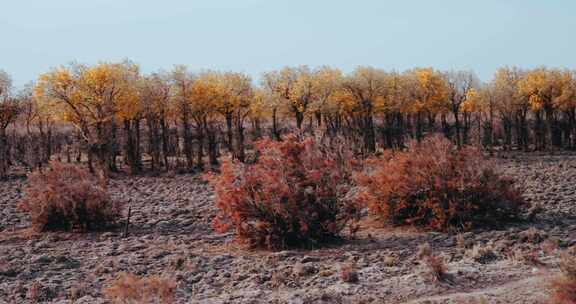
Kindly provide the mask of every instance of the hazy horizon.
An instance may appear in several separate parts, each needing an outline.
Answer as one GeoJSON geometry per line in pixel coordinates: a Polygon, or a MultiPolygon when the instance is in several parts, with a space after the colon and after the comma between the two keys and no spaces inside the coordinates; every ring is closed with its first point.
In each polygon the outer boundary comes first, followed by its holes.
{"type": "Polygon", "coordinates": [[[117,61],[128,58],[139,64],[146,73],[162,69],[168,70],[175,64],[184,64],[194,71],[206,69],[231,70],[247,73],[256,79],[264,72],[286,66],[307,65],[312,66],[329,65],[349,72],[359,65],[367,65],[387,69],[403,70],[419,66],[446,70],[455,69],[474,70],[481,80],[488,81],[497,68],[506,65],[528,68],[542,65],[575,69],[573,58],[576,48],[576,42],[571,36],[576,24],[573,14],[576,9],[576,2],[555,0],[551,1],[521,0],[502,1],[491,0],[480,3],[452,0],[428,1],[421,0],[397,1],[292,1],[288,2],[255,0],[236,1],[228,0],[204,1],[120,1],[104,0],[85,2],[67,0],[43,1],[24,0],[4,4],[0,21],[0,68],[11,75],[17,88],[52,68],[73,61],[90,64],[102,61],[117,61]]]}

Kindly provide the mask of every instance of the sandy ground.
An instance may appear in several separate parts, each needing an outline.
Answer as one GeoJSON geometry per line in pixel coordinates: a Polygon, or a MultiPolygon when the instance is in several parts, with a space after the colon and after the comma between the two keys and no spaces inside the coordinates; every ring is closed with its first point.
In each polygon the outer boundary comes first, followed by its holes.
{"type": "Polygon", "coordinates": [[[36,234],[29,231],[29,218],[15,209],[25,180],[15,179],[0,184],[0,303],[28,303],[31,285],[39,286],[42,301],[50,303],[106,303],[101,290],[121,271],[142,275],[159,274],[173,277],[177,282],[177,303],[546,303],[548,279],[557,273],[557,251],[549,244],[559,244],[560,249],[572,246],[576,241],[576,154],[563,153],[555,155],[511,154],[500,157],[497,161],[500,170],[517,178],[526,189],[526,198],[544,210],[531,222],[515,224],[502,230],[468,232],[461,236],[404,229],[375,228],[370,224],[353,239],[322,249],[273,252],[243,250],[233,242],[231,234],[217,234],[210,228],[214,212],[212,191],[195,175],[169,175],[158,177],[121,177],[111,181],[110,189],[115,198],[130,205],[132,210],[132,227],[128,237],[123,238],[121,230],[99,233],[54,233],[36,234]],[[417,256],[417,247],[429,242],[434,252],[445,259],[450,276],[444,282],[434,282],[417,256]],[[345,283],[341,278],[341,268],[352,263],[359,276],[358,283],[345,283]]]}

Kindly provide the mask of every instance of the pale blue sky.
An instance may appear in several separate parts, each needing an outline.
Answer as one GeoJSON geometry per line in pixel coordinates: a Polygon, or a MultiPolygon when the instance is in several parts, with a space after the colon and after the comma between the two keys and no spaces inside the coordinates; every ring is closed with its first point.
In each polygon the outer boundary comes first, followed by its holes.
{"type": "Polygon", "coordinates": [[[440,69],[472,69],[484,80],[489,80],[496,69],[504,65],[531,67],[542,65],[576,68],[576,0],[484,0],[480,1],[454,0],[348,0],[288,0],[284,1],[266,0],[156,0],[3,0],[0,6],[0,68],[11,74],[16,85],[20,86],[52,67],[70,62],[95,63],[102,60],[113,61],[129,58],[141,65],[144,72],[170,68],[175,64],[187,64],[192,70],[211,69],[243,71],[257,78],[262,72],[288,65],[329,65],[349,71],[359,64],[401,70],[418,66],[430,66],[440,69]]]}

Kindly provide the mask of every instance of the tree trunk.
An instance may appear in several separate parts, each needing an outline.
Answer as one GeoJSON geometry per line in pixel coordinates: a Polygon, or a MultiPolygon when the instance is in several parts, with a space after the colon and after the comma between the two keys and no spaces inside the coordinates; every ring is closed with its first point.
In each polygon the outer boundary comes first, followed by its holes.
{"type": "Polygon", "coordinates": [[[0,127],[0,180],[6,180],[8,177],[8,169],[9,165],[8,160],[8,141],[6,132],[6,128],[0,127]]]}
{"type": "Polygon", "coordinates": [[[109,159],[110,153],[109,148],[107,144],[97,143],[93,144],[90,144],[89,149],[89,160],[90,166],[102,183],[106,182],[109,176],[109,171],[110,167],[108,162],[110,158],[109,159]],[[95,166],[92,166],[93,158],[95,156],[95,166]]]}
{"type": "Polygon", "coordinates": [[[227,135],[227,139],[226,146],[229,152],[233,152],[234,147],[233,140],[233,113],[226,113],[225,117],[227,130],[226,129],[227,135]]]}
{"type": "Polygon", "coordinates": [[[304,114],[301,112],[297,110],[295,111],[295,115],[297,127],[300,130],[302,126],[303,120],[304,122],[304,114]]]}
{"type": "Polygon", "coordinates": [[[373,118],[371,114],[366,114],[363,118],[363,124],[362,128],[364,145],[365,152],[369,153],[373,153],[376,151],[375,134],[373,118]]]}
{"type": "Polygon", "coordinates": [[[199,169],[203,169],[204,161],[203,163],[204,151],[205,131],[205,127],[203,123],[199,122],[197,130],[198,134],[197,138],[198,140],[197,161],[196,159],[197,166],[199,169]]]}
{"type": "Polygon", "coordinates": [[[272,133],[275,140],[279,141],[281,140],[280,135],[278,128],[277,117],[277,110],[275,107],[272,112],[272,133]]]}
{"type": "Polygon", "coordinates": [[[168,154],[169,154],[168,148],[169,144],[169,132],[164,118],[162,118],[160,122],[160,123],[162,130],[162,152],[164,160],[164,166],[167,171],[169,168],[168,154]]]}
{"type": "Polygon", "coordinates": [[[131,174],[135,174],[139,173],[139,167],[136,154],[136,141],[133,128],[133,121],[126,119],[124,121],[124,128],[126,140],[125,145],[125,153],[124,151],[125,158],[125,162],[129,167],[131,174]]]}
{"type": "Polygon", "coordinates": [[[208,151],[209,161],[211,166],[216,166],[218,163],[218,151],[216,135],[216,130],[214,130],[212,126],[208,126],[208,124],[205,124],[206,128],[207,137],[208,143],[208,151]]]}
{"type": "Polygon", "coordinates": [[[186,159],[186,170],[192,170],[193,166],[193,156],[192,141],[192,137],[190,125],[187,112],[185,111],[182,116],[181,119],[183,131],[183,145],[184,155],[186,159]]]}

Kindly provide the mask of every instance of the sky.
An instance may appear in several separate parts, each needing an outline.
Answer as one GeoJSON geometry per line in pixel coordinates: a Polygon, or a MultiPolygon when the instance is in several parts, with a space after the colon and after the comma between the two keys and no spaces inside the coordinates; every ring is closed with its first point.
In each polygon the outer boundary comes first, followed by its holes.
{"type": "Polygon", "coordinates": [[[128,58],[139,64],[145,73],[171,69],[174,64],[186,64],[193,72],[208,69],[239,71],[247,73],[257,80],[261,73],[287,66],[308,65],[312,67],[328,65],[350,72],[358,65],[368,65],[389,70],[403,70],[415,67],[431,67],[442,70],[474,70],[481,80],[489,81],[497,68],[506,65],[529,68],[543,65],[576,69],[576,1],[572,0],[350,0],[134,0],[3,0],[0,6],[0,69],[9,73],[18,88],[54,67],[72,62],[92,64],[102,61],[119,61],[128,58]]]}

